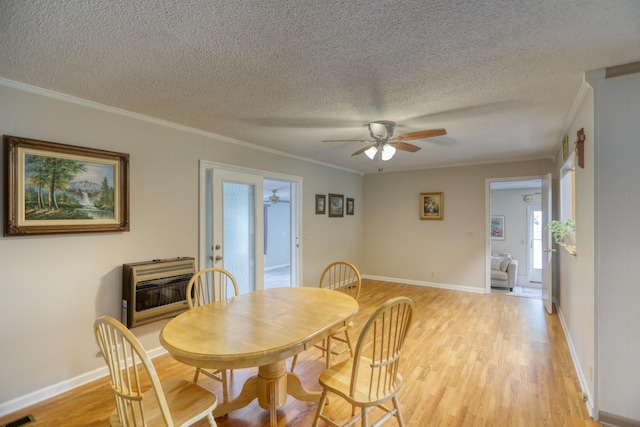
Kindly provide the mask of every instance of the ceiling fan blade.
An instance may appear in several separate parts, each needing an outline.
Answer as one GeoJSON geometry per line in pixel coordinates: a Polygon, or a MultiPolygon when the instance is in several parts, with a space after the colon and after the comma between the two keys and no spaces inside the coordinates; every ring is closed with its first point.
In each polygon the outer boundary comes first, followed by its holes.
{"type": "Polygon", "coordinates": [[[442,128],[438,129],[425,130],[397,135],[389,139],[392,141],[398,141],[400,140],[405,141],[412,140],[421,139],[438,136],[445,135],[447,134],[446,130],[442,128]]]}
{"type": "Polygon", "coordinates": [[[371,142],[373,141],[367,140],[321,140],[321,142],[371,142]]]}
{"type": "Polygon", "coordinates": [[[366,150],[375,145],[376,144],[371,144],[367,146],[366,146],[355,152],[350,156],[355,156],[364,153],[366,150]]]}
{"type": "Polygon", "coordinates": [[[401,142],[403,141],[396,141],[391,144],[398,150],[406,151],[411,152],[415,152],[421,149],[422,148],[412,144],[401,142]]]}

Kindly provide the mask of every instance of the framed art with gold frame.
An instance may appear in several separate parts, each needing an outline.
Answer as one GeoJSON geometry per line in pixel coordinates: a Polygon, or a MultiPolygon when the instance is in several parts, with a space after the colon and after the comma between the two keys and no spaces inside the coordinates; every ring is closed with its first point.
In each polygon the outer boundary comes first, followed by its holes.
{"type": "Polygon", "coordinates": [[[3,135],[4,149],[4,236],[14,236],[48,234],[122,231],[129,231],[129,154],[3,135]]]}
{"type": "Polygon", "coordinates": [[[444,211],[444,196],[443,192],[433,192],[429,193],[420,193],[420,220],[442,220],[444,211]]]}

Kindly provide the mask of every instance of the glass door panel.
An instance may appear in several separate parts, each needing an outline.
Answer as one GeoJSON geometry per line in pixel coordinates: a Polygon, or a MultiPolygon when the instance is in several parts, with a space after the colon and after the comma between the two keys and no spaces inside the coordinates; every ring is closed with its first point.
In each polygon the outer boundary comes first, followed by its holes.
{"type": "Polygon", "coordinates": [[[263,233],[262,199],[262,180],[260,176],[219,169],[214,169],[212,190],[213,234],[211,246],[212,253],[210,258],[214,266],[225,268],[235,277],[241,294],[263,288],[263,240],[255,238],[263,233]]]}
{"type": "Polygon", "coordinates": [[[223,221],[224,225],[223,236],[224,245],[223,252],[224,268],[232,272],[238,283],[240,294],[248,293],[256,289],[256,274],[255,257],[248,254],[255,254],[255,185],[231,182],[223,182],[223,221]]]}
{"type": "Polygon", "coordinates": [[[528,210],[529,234],[529,239],[530,243],[529,248],[529,282],[537,283],[541,283],[542,279],[542,212],[539,206],[534,207],[530,206],[528,210]]]}

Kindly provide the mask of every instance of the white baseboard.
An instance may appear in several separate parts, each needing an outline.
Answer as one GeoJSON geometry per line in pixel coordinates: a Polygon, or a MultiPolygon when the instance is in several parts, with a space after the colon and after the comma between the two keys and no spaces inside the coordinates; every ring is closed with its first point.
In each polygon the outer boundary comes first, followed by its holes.
{"type": "Polygon", "coordinates": [[[586,379],[580,364],[576,351],[571,339],[571,336],[559,305],[556,300],[554,302],[569,349],[574,366],[577,373],[578,379],[582,390],[587,399],[585,403],[590,417],[594,418],[593,396],[590,394],[586,379]]]}
{"type": "MultiPolygon", "coordinates": [[[[20,397],[13,399],[9,401],[0,403],[0,417],[4,416],[53,397],[104,377],[108,375],[108,370],[106,366],[86,373],[44,388],[20,397]]],[[[162,346],[147,352],[150,358],[154,358],[168,352],[162,346]]]]}
{"type": "Polygon", "coordinates": [[[419,281],[388,277],[369,275],[361,275],[362,279],[363,278],[374,280],[385,281],[396,283],[414,285],[459,291],[475,293],[480,293],[485,294],[486,290],[482,288],[467,286],[447,284],[444,284],[432,282],[419,281]]]}
{"type": "Polygon", "coordinates": [[[602,424],[607,427],[640,427],[640,420],[635,420],[600,411],[598,421],[602,424]]]}

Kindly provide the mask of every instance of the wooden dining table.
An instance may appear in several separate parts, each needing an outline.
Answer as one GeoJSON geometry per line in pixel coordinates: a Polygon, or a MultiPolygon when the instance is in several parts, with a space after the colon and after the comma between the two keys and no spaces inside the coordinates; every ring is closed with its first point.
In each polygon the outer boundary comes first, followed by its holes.
{"type": "Polygon", "coordinates": [[[257,398],[260,406],[270,412],[270,426],[277,426],[276,410],[285,404],[288,394],[301,401],[319,402],[320,393],[306,389],[297,375],[286,370],[286,359],[309,348],[347,324],[360,308],[356,300],[341,292],[315,287],[297,287],[293,288],[276,288],[260,290],[192,309],[170,320],[161,330],[160,341],[174,359],[191,366],[205,368],[226,369],[258,367],[258,374],[248,379],[237,397],[227,402],[220,402],[214,411],[214,416],[218,417],[245,406],[257,398]]]}

